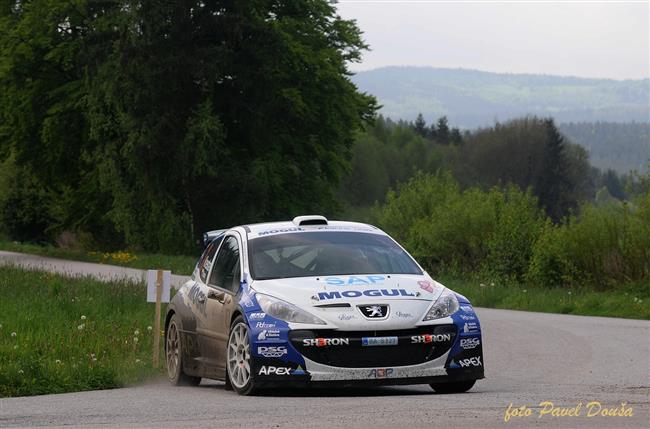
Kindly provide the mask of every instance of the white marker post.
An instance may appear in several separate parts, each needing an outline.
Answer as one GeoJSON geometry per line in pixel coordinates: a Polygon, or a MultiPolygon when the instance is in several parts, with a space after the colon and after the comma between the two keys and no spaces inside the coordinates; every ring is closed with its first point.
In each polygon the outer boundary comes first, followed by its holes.
{"type": "Polygon", "coordinates": [[[161,302],[169,302],[170,298],[171,272],[169,271],[157,270],[147,270],[147,302],[155,302],[154,338],[153,351],[153,364],[154,368],[158,368],[159,360],[160,330],[161,302]]]}

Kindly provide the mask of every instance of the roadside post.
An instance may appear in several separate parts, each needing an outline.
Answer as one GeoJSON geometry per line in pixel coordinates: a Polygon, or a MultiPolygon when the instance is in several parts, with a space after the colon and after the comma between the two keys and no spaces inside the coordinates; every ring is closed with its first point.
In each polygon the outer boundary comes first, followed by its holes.
{"type": "Polygon", "coordinates": [[[155,302],[154,338],[153,347],[153,366],[157,369],[159,362],[160,330],[161,302],[169,303],[170,299],[171,272],[166,270],[147,270],[147,302],[155,302]]]}

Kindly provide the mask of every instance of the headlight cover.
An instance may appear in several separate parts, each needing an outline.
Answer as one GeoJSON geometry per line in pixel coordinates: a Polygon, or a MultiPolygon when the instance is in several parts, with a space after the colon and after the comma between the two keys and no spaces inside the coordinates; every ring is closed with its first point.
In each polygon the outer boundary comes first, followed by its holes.
{"type": "Polygon", "coordinates": [[[326,322],[307,312],[287,302],[268,295],[257,293],[256,298],[262,310],[266,313],[273,317],[289,322],[311,324],[325,325],[326,322]]]}
{"type": "Polygon", "coordinates": [[[450,316],[459,310],[459,303],[455,293],[449,289],[445,289],[440,296],[429,309],[422,321],[428,321],[442,318],[450,316]]]}

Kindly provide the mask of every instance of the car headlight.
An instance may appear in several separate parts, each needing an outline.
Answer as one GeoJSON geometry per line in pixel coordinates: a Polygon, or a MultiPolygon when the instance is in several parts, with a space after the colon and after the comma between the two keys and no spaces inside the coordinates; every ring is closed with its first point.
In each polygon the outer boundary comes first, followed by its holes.
{"type": "Polygon", "coordinates": [[[455,293],[449,289],[445,289],[438,299],[434,303],[430,308],[424,317],[423,321],[433,320],[449,316],[459,310],[459,303],[455,293]]]}
{"type": "Polygon", "coordinates": [[[285,301],[267,295],[256,293],[256,298],[262,310],[271,316],[288,322],[325,325],[326,322],[307,312],[285,301]]]}

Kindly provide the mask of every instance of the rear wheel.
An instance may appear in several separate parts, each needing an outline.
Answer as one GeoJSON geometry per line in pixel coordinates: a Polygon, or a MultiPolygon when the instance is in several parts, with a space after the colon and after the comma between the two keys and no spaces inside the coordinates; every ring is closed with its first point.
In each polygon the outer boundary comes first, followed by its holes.
{"type": "Polygon", "coordinates": [[[242,316],[238,316],[232,323],[229,336],[227,352],[227,374],[229,383],[236,392],[241,395],[251,395],[256,391],[254,376],[252,370],[252,360],[250,350],[249,328],[242,316]]]}
{"type": "Polygon", "coordinates": [[[175,385],[190,385],[195,386],[200,383],[202,377],[197,377],[188,375],[183,372],[183,361],[182,344],[180,338],[179,326],[175,315],[173,315],[167,328],[165,343],[165,350],[167,371],[170,382],[175,385]]]}
{"type": "Polygon", "coordinates": [[[468,381],[457,382],[445,383],[434,383],[430,384],[431,388],[437,393],[447,394],[448,393],[463,393],[471,389],[475,385],[476,380],[470,380],[468,381]]]}

